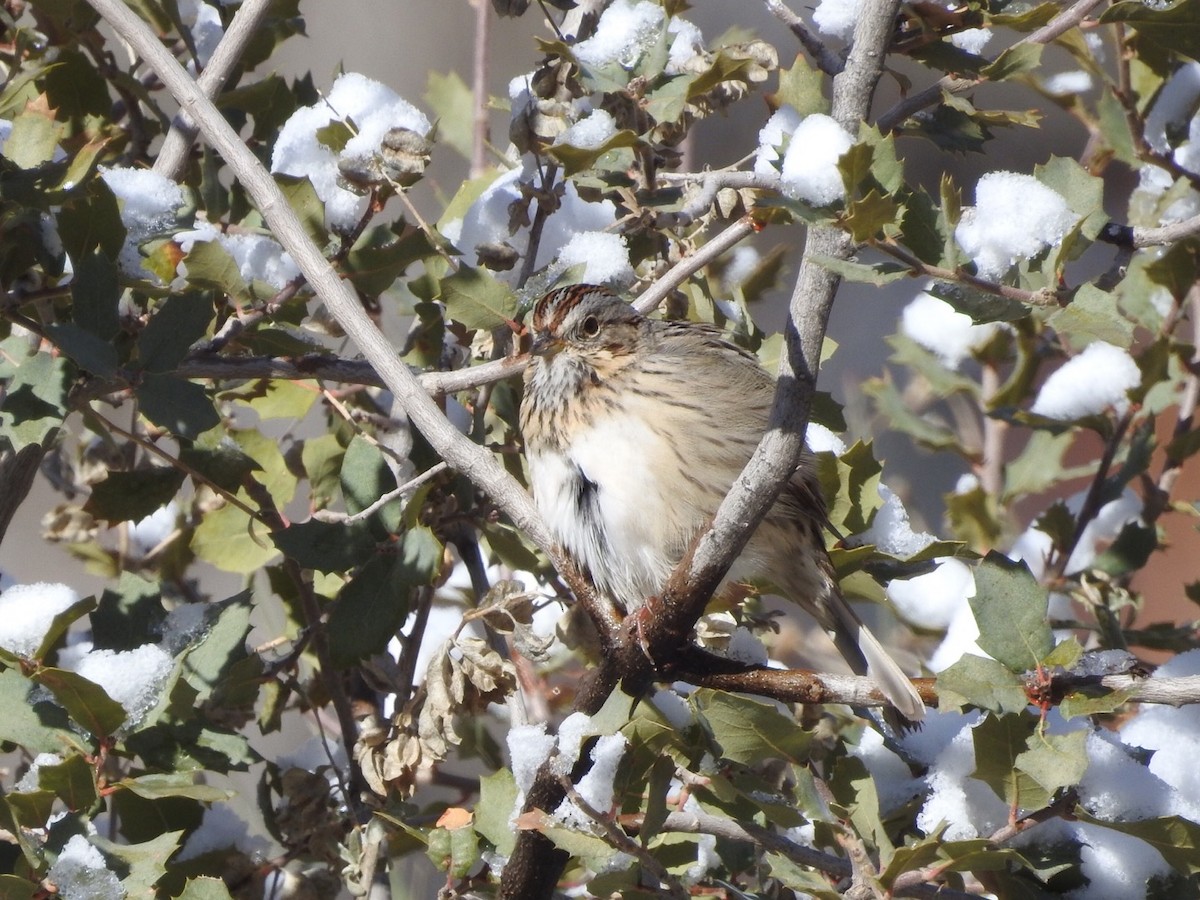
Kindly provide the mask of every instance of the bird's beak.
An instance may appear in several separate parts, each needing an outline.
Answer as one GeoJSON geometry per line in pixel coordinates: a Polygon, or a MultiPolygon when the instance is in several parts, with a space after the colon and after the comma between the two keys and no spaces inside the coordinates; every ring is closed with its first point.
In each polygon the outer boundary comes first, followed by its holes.
{"type": "Polygon", "coordinates": [[[543,331],[536,333],[529,352],[534,356],[545,357],[553,357],[562,347],[564,343],[550,332],[543,331]]]}

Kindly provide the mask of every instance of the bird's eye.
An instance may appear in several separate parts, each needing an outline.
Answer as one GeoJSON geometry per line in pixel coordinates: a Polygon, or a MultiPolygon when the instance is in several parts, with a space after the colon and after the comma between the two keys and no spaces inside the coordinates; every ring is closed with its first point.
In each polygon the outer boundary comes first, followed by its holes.
{"type": "Polygon", "coordinates": [[[580,326],[580,332],[582,336],[589,338],[596,337],[600,331],[600,324],[597,316],[588,316],[582,322],[580,326]]]}

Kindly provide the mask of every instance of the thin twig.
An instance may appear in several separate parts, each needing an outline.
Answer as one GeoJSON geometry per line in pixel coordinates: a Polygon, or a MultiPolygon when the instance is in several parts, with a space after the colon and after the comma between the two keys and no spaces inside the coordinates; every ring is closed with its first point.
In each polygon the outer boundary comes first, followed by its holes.
{"type": "Polygon", "coordinates": [[[929,277],[937,280],[961,283],[983,293],[1015,300],[1024,303],[1045,306],[1056,303],[1056,294],[1052,291],[1030,291],[983,279],[966,271],[962,268],[950,269],[931,265],[926,263],[891,240],[877,240],[873,239],[868,242],[871,247],[901,262],[910,269],[912,277],[929,277]]]}
{"type": "Polygon", "coordinates": [[[834,77],[844,69],[844,61],[840,56],[832,51],[818,38],[812,33],[803,20],[780,0],[765,0],[766,7],[773,15],[789,28],[823,73],[834,77]]]}
{"type": "Polygon", "coordinates": [[[317,510],[312,513],[312,518],[323,522],[341,524],[349,524],[364,520],[391,502],[412,493],[419,487],[448,469],[446,462],[439,462],[417,476],[383,495],[363,510],[353,514],[340,513],[332,510],[317,510]]]}
{"type": "Polygon", "coordinates": [[[195,482],[203,484],[226,501],[248,515],[252,520],[261,521],[260,512],[249,506],[234,494],[212,481],[201,473],[145,438],[121,427],[90,406],[87,413],[102,422],[108,429],[161,459],[169,465],[192,478],[195,482]]]}
{"type": "MultiPolygon", "coordinates": [[[[237,10],[226,32],[215,49],[209,62],[197,80],[197,86],[208,98],[215,98],[221,91],[243,56],[249,43],[258,32],[272,5],[272,0],[245,0],[237,10]]],[[[199,132],[197,126],[182,110],[175,118],[153,165],[153,171],[173,181],[178,181],[185,168],[189,151],[199,132]]]]}
{"type": "Polygon", "coordinates": [[[670,874],[658,859],[643,846],[629,837],[611,818],[592,807],[579,793],[568,777],[564,775],[559,779],[566,795],[573,804],[597,825],[606,841],[616,849],[638,860],[644,872],[653,879],[660,896],[667,896],[681,900],[687,900],[689,894],[680,882],[670,874]]]}
{"type": "Polygon", "coordinates": [[[486,167],[486,157],[489,141],[488,80],[489,60],[490,0],[472,0],[475,7],[475,28],[473,54],[473,120],[470,177],[475,178],[483,174],[486,167]]]}

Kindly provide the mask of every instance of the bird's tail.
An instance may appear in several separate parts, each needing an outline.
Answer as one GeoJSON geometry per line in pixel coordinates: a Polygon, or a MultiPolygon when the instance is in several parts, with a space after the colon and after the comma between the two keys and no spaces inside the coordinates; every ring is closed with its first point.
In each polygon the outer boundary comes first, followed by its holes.
{"type": "Polygon", "coordinates": [[[839,651],[857,674],[874,678],[885,696],[890,700],[899,716],[892,715],[890,710],[884,709],[884,717],[892,727],[900,731],[910,729],[924,717],[925,707],[913,684],[879,641],[858,616],[838,591],[834,589],[829,592],[825,602],[832,624],[831,635],[839,651]]]}

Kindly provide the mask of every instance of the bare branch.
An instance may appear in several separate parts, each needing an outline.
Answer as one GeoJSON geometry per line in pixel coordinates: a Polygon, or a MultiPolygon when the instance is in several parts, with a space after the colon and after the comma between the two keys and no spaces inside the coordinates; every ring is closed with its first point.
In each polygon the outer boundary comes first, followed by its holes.
{"type": "Polygon", "coordinates": [[[751,171],[714,171],[683,175],[664,175],[662,180],[671,183],[700,183],[700,189],[683,208],[673,213],[663,213],[658,216],[656,224],[660,227],[687,226],[710,211],[720,191],[727,188],[740,190],[752,188],[775,191],[779,191],[780,179],[778,173],[764,174],[751,171]]]}
{"type": "Polygon", "coordinates": [[[803,20],[780,0],[765,0],[765,4],[770,12],[791,30],[800,43],[813,59],[821,71],[830,76],[835,76],[843,70],[844,62],[840,56],[832,51],[818,38],[812,33],[803,20]]]}
{"type": "MultiPolygon", "coordinates": [[[[220,41],[207,65],[197,80],[197,85],[207,98],[215,98],[220,92],[238,64],[250,41],[258,31],[271,6],[271,0],[245,0],[236,12],[227,31],[220,41]]],[[[181,111],[176,117],[153,165],[153,170],[171,180],[178,180],[185,167],[189,151],[199,132],[197,126],[185,112],[181,111]]]]}
{"type": "Polygon", "coordinates": [[[434,465],[424,472],[383,495],[367,507],[355,514],[346,514],[328,510],[318,510],[312,513],[312,518],[322,522],[348,524],[364,520],[389,503],[415,491],[420,486],[448,469],[446,463],[442,462],[434,465]]]}
{"type": "Polygon", "coordinates": [[[681,260],[638,297],[633,305],[642,313],[650,313],[669,295],[693,274],[707,265],[755,231],[754,222],[748,217],[743,217],[688,256],[681,260]]]}

